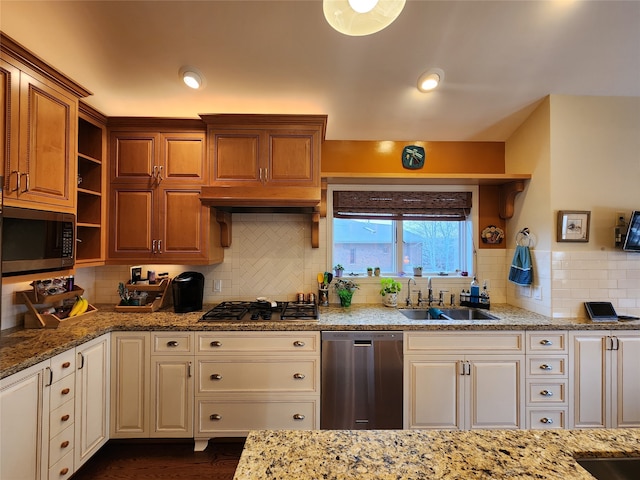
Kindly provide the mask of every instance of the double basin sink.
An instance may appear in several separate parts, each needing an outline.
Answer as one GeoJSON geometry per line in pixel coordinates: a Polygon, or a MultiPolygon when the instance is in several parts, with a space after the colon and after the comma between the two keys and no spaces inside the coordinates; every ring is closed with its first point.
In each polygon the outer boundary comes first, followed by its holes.
{"type": "Polygon", "coordinates": [[[398,311],[409,319],[418,320],[434,320],[438,319],[445,320],[458,320],[462,321],[475,320],[499,320],[497,317],[483,310],[472,308],[445,308],[441,309],[437,308],[433,308],[419,309],[399,309],[398,311]]]}

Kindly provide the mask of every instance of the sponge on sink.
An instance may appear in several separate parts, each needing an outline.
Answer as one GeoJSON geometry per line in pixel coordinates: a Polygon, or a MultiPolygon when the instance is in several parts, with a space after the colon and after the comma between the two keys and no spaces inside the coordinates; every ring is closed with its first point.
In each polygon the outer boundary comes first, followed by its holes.
{"type": "Polygon", "coordinates": [[[431,317],[436,319],[440,318],[443,314],[443,313],[440,309],[431,307],[433,308],[429,308],[428,312],[431,317]]]}

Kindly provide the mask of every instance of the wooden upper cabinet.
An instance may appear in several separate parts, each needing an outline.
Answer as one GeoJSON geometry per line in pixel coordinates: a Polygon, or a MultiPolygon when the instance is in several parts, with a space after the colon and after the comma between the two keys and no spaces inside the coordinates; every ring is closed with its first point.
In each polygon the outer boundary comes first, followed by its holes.
{"type": "Polygon", "coordinates": [[[205,132],[189,132],[187,133],[160,133],[161,149],[160,174],[164,183],[174,185],[201,185],[207,183],[209,169],[206,161],[205,132]]]}
{"type": "Polygon", "coordinates": [[[243,184],[257,186],[262,185],[261,172],[262,167],[260,149],[263,142],[260,131],[250,132],[229,130],[221,132],[215,132],[211,134],[213,167],[213,185],[232,185],[243,184]]]}
{"type": "Polygon", "coordinates": [[[121,132],[111,132],[110,146],[112,154],[111,171],[111,178],[112,182],[123,183],[138,183],[143,182],[151,184],[158,169],[158,156],[156,152],[159,141],[159,134],[155,133],[121,132]]]}

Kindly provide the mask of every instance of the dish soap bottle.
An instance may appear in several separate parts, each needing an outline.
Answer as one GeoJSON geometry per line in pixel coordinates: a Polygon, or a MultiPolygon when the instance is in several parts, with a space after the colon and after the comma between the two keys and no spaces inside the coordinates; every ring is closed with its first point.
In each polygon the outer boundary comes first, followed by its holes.
{"type": "Polygon", "coordinates": [[[470,302],[475,303],[479,303],[480,290],[478,281],[476,276],[474,276],[472,282],[471,281],[470,294],[470,302]]]}

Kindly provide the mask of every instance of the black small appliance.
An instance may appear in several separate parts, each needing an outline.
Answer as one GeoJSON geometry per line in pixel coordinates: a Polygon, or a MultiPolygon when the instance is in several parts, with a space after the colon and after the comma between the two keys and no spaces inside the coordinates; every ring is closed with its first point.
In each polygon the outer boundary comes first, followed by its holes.
{"type": "Polygon", "coordinates": [[[177,313],[186,313],[201,310],[203,303],[204,279],[204,275],[198,272],[188,271],[180,274],[174,278],[172,283],[174,310],[177,313]]]}

